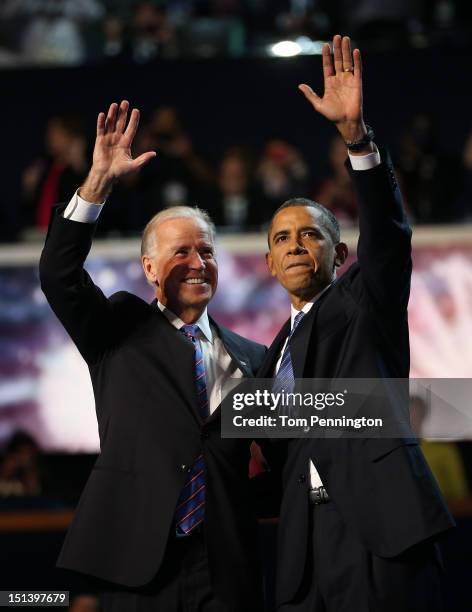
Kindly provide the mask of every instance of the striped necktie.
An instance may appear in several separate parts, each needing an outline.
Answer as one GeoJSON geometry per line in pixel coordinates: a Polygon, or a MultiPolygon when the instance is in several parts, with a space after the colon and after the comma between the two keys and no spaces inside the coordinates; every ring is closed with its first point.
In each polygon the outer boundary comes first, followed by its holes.
{"type": "MultiPolygon", "coordinates": [[[[188,473],[187,479],[178,500],[175,514],[176,528],[177,535],[182,536],[187,535],[203,521],[205,509],[205,469],[203,455],[199,455],[196,459],[188,473]]],[[[207,419],[209,412],[208,408],[209,404],[207,392],[205,368],[200,342],[197,336],[200,331],[198,325],[185,325],[179,330],[193,343],[195,350],[195,379],[198,409],[203,421],[207,419]]]]}
{"type": "MultiPolygon", "coordinates": [[[[294,391],[295,381],[290,349],[290,342],[296,328],[305,314],[302,310],[294,318],[293,326],[290,332],[280,364],[279,369],[275,377],[273,388],[273,393],[291,393],[294,391]]],[[[281,413],[285,412],[281,407],[281,413]]]]}

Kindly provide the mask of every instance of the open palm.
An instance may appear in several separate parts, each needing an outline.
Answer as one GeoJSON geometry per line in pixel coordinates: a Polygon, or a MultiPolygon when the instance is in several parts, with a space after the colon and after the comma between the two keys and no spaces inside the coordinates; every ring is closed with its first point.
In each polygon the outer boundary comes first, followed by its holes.
{"type": "Polygon", "coordinates": [[[322,54],[324,82],[324,93],[323,97],[318,96],[308,85],[304,84],[299,86],[304,95],[317,111],[331,121],[337,124],[362,122],[362,68],[360,52],[357,48],[352,55],[351,53],[349,36],[342,38],[338,35],[333,38],[333,57],[328,44],[324,44],[322,54]]]}
{"type": "Polygon", "coordinates": [[[104,113],[100,113],[97,120],[97,132],[93,156],[93,170],[114,181],[126,175],[136,171],[156,155],[153,150],[142,154],[133,160],[131,148],[139,122],[139,109],[133,109],[126,127],[126,123],[130,104],[124,99],[120,105],[112,102],[106,117],[104,113]]]}

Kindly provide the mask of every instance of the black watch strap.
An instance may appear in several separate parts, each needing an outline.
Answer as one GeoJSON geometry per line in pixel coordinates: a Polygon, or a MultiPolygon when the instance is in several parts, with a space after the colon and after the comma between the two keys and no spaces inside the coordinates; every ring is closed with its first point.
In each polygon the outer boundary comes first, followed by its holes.
{"type": "Polygon", "coordinates": [[[369,125],[366,125],[367,132],[363,138],[357,141],[346,141],[346,145],[349,151],[354,151],[352,152],[360,151],[373,141],[375,137],[373,130],[369,125]]]}

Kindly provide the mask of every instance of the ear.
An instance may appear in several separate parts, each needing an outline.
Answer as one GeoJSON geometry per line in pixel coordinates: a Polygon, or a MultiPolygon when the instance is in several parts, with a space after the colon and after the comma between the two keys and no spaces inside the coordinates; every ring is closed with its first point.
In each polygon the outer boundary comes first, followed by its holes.
{"type": "Polygon", "coordinates": [[[148,281],[152,284],[158,287],[159,285],[157,274],[157,270],[153,259],[145,255],[141,259],[144,272],[148,281]]]}
{"type": "Polygon", "coordinates": [[[348,248],[346,244],[342,242],[339,242],[335,247],[335,259],[334,261],[335,267],[340,267],[345,261],[347,257],[348,253],[348,248]]]}
{"type": "Polygon", "coordinates": [[[265,257],[267,266],[272,276],[276,276],[273,259],[271,254],[270,251],[266,253],[265,257]]]}

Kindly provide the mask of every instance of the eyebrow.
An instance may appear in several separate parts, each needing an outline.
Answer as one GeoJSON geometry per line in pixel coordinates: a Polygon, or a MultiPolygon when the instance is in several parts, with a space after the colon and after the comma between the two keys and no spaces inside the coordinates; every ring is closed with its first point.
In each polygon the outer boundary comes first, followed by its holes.
{"type": "MultiPolygon", "coordinates": [[[[301,233],[305,231],[314,231],[320,236],[324,238],[324,234],[321,230],[320,226],[313,226],[309,225],[311,226],[305,226],[299,229],[297,233],[301,233]]],[[[286,229],[282,229],[277,232],[273,235],[272,240],[274,241],[280,236],[285,236],[290,234],[290,231],[286,229]]]]}

